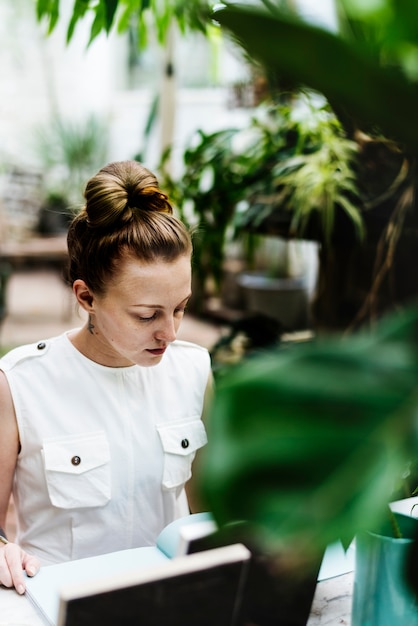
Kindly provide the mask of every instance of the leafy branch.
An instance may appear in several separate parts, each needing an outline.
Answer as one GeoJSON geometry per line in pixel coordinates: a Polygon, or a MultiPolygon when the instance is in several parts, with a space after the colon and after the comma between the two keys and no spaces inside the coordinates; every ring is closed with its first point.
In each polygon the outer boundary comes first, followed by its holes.
{"type": "MultiPolygon", "coordinates": [[[[75,0],[74,8],[67,27],[67,44],[71,41],[77,26],[80,21],[90,17],[92,21],[88,46],[102,33],[109,35],[114,27],[119,33],[127,31],[130,26],[137,28],[139,44],[144,45],[147,41],[149,25],[153,19],[159,43],[164,43],[171,24],[175,21],[183,33],[188,28],[206,33],[210,23],[210,3],[204,0],[75,0]]],[[[54,31],[60,18],[60,0],[37,0],[36,5],[37,20],[46,22],[48,35],[54,31]]]]}

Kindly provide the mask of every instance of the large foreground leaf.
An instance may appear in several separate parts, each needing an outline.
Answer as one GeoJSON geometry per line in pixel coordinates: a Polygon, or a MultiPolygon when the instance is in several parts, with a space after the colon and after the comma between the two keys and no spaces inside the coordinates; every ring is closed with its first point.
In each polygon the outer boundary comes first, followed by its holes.
{"type": "Polygon", "coordinates": [[[417,453],[416,430],[418,376],[417,334],[418,328],[418,308],[413,308],[402,315],[386,321],[373,333],[361,334],[345,339],[321,340],[287,349],[279,348],[255,359],[250,359],[224,377],[218,388],[209,424],[209,441],[201,475],[202,487],[212,511],[221,526],[232,521],[244,520],[253,525],[259,541],[280,551],[286,546],[322,551],[327,544],[340,538],[346,544],[361,529],[373,528],[388,512],[387,506],[396,481],[417,453]]]}

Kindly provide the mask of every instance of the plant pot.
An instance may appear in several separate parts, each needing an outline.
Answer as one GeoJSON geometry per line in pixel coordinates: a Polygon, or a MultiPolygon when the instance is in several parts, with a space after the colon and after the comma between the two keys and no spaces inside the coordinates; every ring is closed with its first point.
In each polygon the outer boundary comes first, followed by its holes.
{"type": "Polygon", "coordinates": [[[409,588],[405,578],[407,556],[418,528],[418,519],[396,513],[395,515],[404,538],[394,538],[391,534],[389,528],[380,534],[368,532],[359,534],[356,539],[356,555],[352,615],[352,626],[418,626],[418,604],[417,599],[409,588]]]}
{"type": "Polygon", "coordinates": [[[295,277],[273,278],[259,272],[249,272],[240,274],[238,281],[243,290],[246,309],[251,312],[264,314],[279,321],[283,327],[284,331],[304,330],[310,327],[309,312],[309,291],[306,276],[295,277]]]}

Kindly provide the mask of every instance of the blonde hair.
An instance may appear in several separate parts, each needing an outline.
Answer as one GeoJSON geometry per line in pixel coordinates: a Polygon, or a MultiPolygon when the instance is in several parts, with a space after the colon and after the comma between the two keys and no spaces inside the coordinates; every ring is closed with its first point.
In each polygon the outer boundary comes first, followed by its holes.
{"type": "Polygon", "coordinates": [[[103,293],[117,266],[117,262],[126,254],[130,254],[147,263],[160,259],[170,262],[182,255],[191,255],[192,249],[191,236],[185,225],[173,215],[173,210],[166,195],[159,188],[158,181],[152,172],[136,161],[121,161],[108,164],[87,182],[84,195],[86,204],[73,220],[69,228],[67,240],[69,256],[69,261],[66,279],[70,285],[77,279],[83,279],[95,293],[103,293]]]}

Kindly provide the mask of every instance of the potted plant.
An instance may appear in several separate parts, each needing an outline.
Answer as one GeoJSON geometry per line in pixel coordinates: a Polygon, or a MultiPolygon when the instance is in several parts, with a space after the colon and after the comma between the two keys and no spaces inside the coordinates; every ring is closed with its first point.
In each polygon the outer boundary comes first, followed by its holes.
{"type": "Polygon", "coordinates": [[[291,3],[272,4],[263,3],[241,6],[228,2],[213,15],[225,30],[231,32],[252,59],[262,64],[270,75],[274,75],[294,85],[312,89],[323,95],[340,123],[345,136],[357,145],[357,187],[360,194],[354,200],[365,226],[365,238],[360,242],[345,211],[337,211],[330,245],[320,245],[320,273],[316,299],[313,308],[317,328],[328,330],[345,330],[356,327],[409,300],[418,294],[418,285],[414,275],[406,270],[417,238],[417,213],[414,209],[416,180],[415,167],[418,139],[411,127],[417,96],[417,88],[410,55],[405,51],[414,49],[416,38],[410,27],[411,20],[410,11],[406,3],[397,11],[394,19],[390,18],[389,2],[384,1],[363,10],[357,1],[341,0],[335,4],[340,21],[334,33],[300,19],[291,3]]]}
{"type": "Polygon", "coordinates": [[[311,293],[306,268],[301,269],[301,263],[291,263],[292,255],[304,238],[319,241],[325,247],[329,246],[334,235],[335,223],[343,213],[360,242],[364,236],[363,219],[355,203],[359,195],[357,187],[355,167],[357,155],[355,143],[345,137],[340,123],[327,106],[314,105],[311,99],[305,94],[294,94],[290,104],[274,104],[253,122],[265,146],[264,167],[259,170],[257,177],[248,188],[245,205],[236,213],[236,228],[238,232],[249,232],[276,238],[284,254],[271,260],[269,265],[274,271],[246,273],[240,281],[252,299],[259,295],[262,301],[258,303],[259,310],[269,311],[281,321],[286,330],[306,329],[311,326],[310,305],[311,293]]]}
{"type": "Polygon", "coordinates": [[[258,105],[247,127],[226,129],[210,134],[198,131],[183,155],[183,171],[176,180],[165,169],[166,154],[161,164],[162,184],[174,199],[183,219],[196,229],[195,248],[195,271],[200,302],[204,302],[211,290],[210,281],[219,295],[225,274],[226,252],[232,241],[240,241],[242,246],[243,270],[250,270],[238,280],[246,294],[250,309],[277,316],[287,331],[309,327],[308,287],[305,270],[291,262],[297,244],[288,244],[288,239],[311,237],[310,232],[327,244],[332,236],[336,216],[340,210],[347,215],[360,239],[363,234],[363,224],[361,216],[353,201],[356,195],[354,166],[355,144],[343,136],[341,126],[328,107],[313,107],[308,98],[300,95],[290,105],[271,101],[258,105]],[[268,267],[254,259],[260,260],[264,240],[286,236],[275,242],[275,254],[269,256],[268,267]],[[277,292],[277,305],[273,308],[269,304],[277,292]],[[261,295],[261,303],[253,302],[256,295],[261,295]],[[262,296],[264,284],[267,296],[262,296]]]}
{"type": "Polygon", "coordinates": [[[47,235],[65,233],[67,229],[69,222],[79,208],[79,199],[85,184],[89,177],[101,167],[106,158],[108,135],[105,125],[97,116],[92,114],[82,121],[73,121],[65,120],[59,117],[54,118],[47,127],[39,127],[35,133],[35,149],[44,169],[44,197],[39,216],[38,229],[41,234],[47,235]]]}
{"type": "Polygon", "coordinates": [[[240,228],[260,233],[282,236],[318,239],[328,245],[333,236],[337,217],[341,212],[348,217],[360,240],[364,235],[364,222],[357,204],[359,193],[356,177],[357,155],[358,151],[356,143],[347,137],[340,122],[327,104],[307,93],[295,91],[290,103],[272,102],[270,106],[261,107],[261,114],[252,120],[254,129],[259,135],[257,141],[264,143],[263,158],[264,166],[247,191],[247,204],[238,212],[237,223],[240,228]]]}

